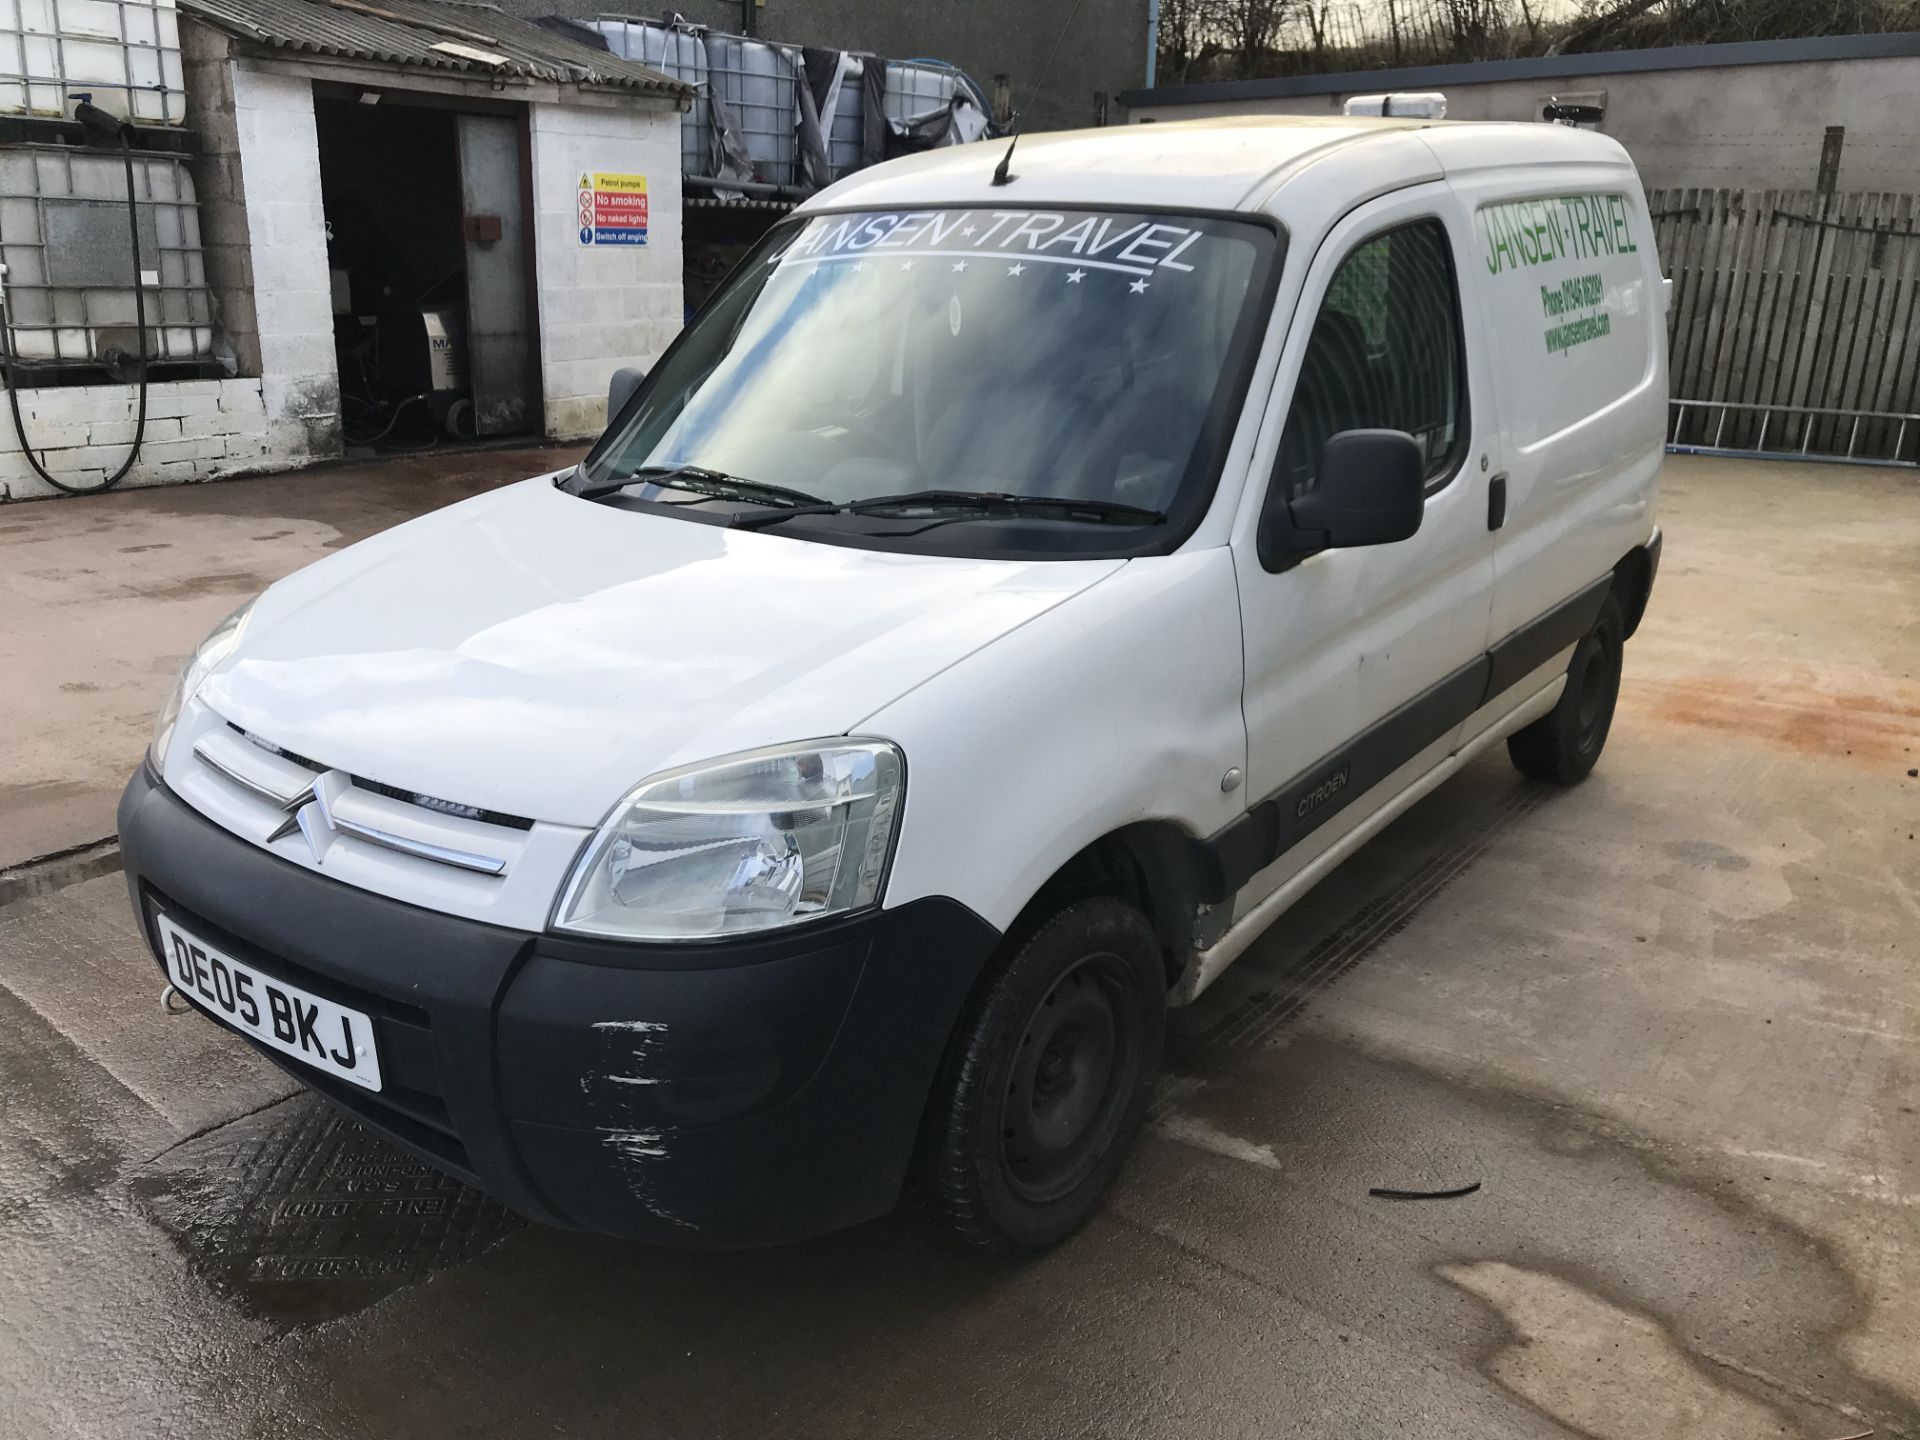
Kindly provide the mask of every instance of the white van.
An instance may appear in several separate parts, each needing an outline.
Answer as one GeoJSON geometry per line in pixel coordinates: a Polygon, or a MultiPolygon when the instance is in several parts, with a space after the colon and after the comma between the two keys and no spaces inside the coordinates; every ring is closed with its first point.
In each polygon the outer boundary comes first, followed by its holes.
{"type": "Polygon", "coordinates": [[[1059,1241],[1089,1215],[1123,1163],[1152,1087],[1167,1006],[1192,1001],[1316,879],[1473,756],[1504,740],[1524,774],[1570,784],[1596,762],[1660,550],[1653,506],[1667,404],[1661,283],[1641,184],[1614,141],[1562,126],[1226,120],[1050,135],[945,150],[855,174],[781,223],[631,395],[586,461],[415,520],[289,576],[219,627],[189,663],[119,814],[133,901],[172,987],[316,1089],[424,1158],[546,1221],[666,1242],[731,1246],[791,1240],[882,1214],[911,1182],[946,1227],[975,1246],[1020,1251],[1059,1241]]]}

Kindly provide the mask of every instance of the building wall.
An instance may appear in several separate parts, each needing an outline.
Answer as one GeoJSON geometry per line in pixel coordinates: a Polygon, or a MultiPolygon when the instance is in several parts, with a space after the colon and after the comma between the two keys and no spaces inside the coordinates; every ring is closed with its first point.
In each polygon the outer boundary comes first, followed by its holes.
{"type": "MultiPolygon", "coordinates": [[[[1095,91],[1111,96],[1145,82],[1148,0],[1076,0],[1043,0],[961,0],[952,4],[929,0],[768,0],[756,11],[758,35],[769,40],[867,52],[898,59],[936,58],[963,68],[990,93],[996,75],[1009,75],[1024,122],[1031,129],[1075,128],[1095,123],[1095,91]],[[1060,40],[1050,73],[1042,73],[1060,40]]],[[[736,33],[742,29],[739,0],[682,0],[668,7],[693,22],[736,33]]],[[[500,0],[507,12],[527,16],[562,14],[588,18],[623,8],[586,0],[500,0]]],[[[660,5],[630,5],[625,12],[653,18],[663,13],[660,5]]]]}
{"type": "Polygon", "coordinates": [[[292,463],[342,451],[340,401],[312,83],[309,79],[259,70],[241,61],[230,68],[237,134],[241,152],[260,365],[272,450],[292,463]]]}
{"type": "Polygon", "coordinates": [[[205,273],[213,298],[217,348],[228,347],[241,374],[259,375],[261,364],[241,152],[231,76],[230,40],[210,29],[191,23],[180,26],[186,96],[187,125],[200,136],[200,152],[188,163],[196,194],[205,273]]]}
{"type": "MultiPolygon", "coordinates": [[[[208,479],[226,473],[282,468],[296,461],[276,453],[260,378],[157,383],[150,387],[144,439],[135,468],[121,483],[127,487],[208,479]]],[[[23,390],[19,399],[28,440],[46,468],[63,480],[79,486],[94,486],[121,465],[135,433],[136,390],[127,384],[23,390]]],[[[0,422],[0,501],[50,497],[59,493],[31,472],[11,423],[0,422]]]]}
{"type": "MultiPolygon", "coordinates": [[[[1446,93],[1450,119],[1535,121],[1549,96],[1605,94],[1606,119],[1599,128],[1626,146],[1648,187],[1810,188],[1815,185],[1827,126],[1847,129],[1837,189],[1908,191],[1915,189],[1913,96],[1920,91],[1920,56],[1794,62],[1458,84],[1422,84],[1415,88],[1446,93]]],[[[1268,99],[1172,105],[1143,104],[1129,114],[1133,120],[1194,119],[1225,114],[1338,115],[1351,90],[1268,99]]]]}
{"type": "MultiPolygon", "coordinates": [[[[216,303],[216,349],[238,372],[235,378],[151,382],[141,451],[121,486],[129,487],[209,479],[229,474],[290,468],[340,452],[340,417],[310,83],[250,71],[230,56],[225,42],[194,25],[182,25],[191,124],[201,135],[204,154],[192,164],[208,278],[216,303]]],[[[128,384],[23,388],[19,399],[28,441],[47,469],[64,481],[83,487],[95,484],[122,465],[136,430],[137,386],[128,384]]],[[[31,470],[11,423],[0,422],[0,501],[58,495],[31,470]]]]}
{"type": "Polygon", "coordinates": [[[682,219],[678,110],[657,107],[592,108],[540,103],[530,106],[535,260],[545,434],[553,438],[574,439],[597,435],[605,425],[607,386],[613,372],[623,366],[651,367],[682,327],[682,219]],[[577,206],[580,176],[595,172],[639,173],[648,177],[649,235],[645,247],[580,244],[577,206]]]}

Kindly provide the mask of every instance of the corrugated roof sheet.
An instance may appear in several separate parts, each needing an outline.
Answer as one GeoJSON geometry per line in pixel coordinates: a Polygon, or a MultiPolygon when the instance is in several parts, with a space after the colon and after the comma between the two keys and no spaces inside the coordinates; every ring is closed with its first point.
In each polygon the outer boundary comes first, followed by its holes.
{"type": "Polygon", "coordinates": [[[176,0],[179,12],[243,41],[275,49],[487,77],[506,76],[557,83],[608,86],[680,99],[692,93],[686,84],[649,67],[582,44],[509,15],[490,5],[461,0],[176,0]]]}

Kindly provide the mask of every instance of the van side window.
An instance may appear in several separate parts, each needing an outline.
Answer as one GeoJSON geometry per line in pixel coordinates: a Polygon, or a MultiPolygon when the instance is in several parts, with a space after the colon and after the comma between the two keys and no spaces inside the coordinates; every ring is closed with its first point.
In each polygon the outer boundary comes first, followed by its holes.
{"type": "Polygon", "coordinates": [[[1450,245],[1444,227],[1436,220],[1419,220],[1377,235],[1353,249],[1335,272],[1315,321],[1283,434],[1274,480],[1291,499],[1312,489],[1320,451],[1330,436],[1354,428],[1390,428],[1411,433],[1426,456],[1429,488],[1442,484],[1452,473],[1467,436],[1463,341],[1458,290],[1450,245]]]}

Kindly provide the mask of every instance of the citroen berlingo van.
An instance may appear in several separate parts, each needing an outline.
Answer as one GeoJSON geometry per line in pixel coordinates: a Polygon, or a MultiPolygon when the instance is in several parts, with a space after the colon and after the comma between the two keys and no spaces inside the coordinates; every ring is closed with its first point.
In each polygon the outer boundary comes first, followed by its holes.
{"type": "Polygon", "coordinates": [[[1503,742],[1522,773],[1568,785],[1596,764],[1660,552],[1654,505],[1666,406],[1662,288],[1642,185],[1613,140],[1566,126],[1231,119],[1060,134],[947,149],[854,174],[781,222],[629,395],[585,461],[409,522],[281,580],[215,630],[188,663],[119,811],[126,871],[141,925],[177,994],[398,1144],[535,1218],[657,1242],[726,1246],[788,1241],[879,1216],[911,1191],[963,1242],[1013,1252],[1056,1243],[1089,1217],[1125,1160],[1153,1086],[1167,1007],[1192,1002],[1321,876],[1473,757],[1503,742]]]}

